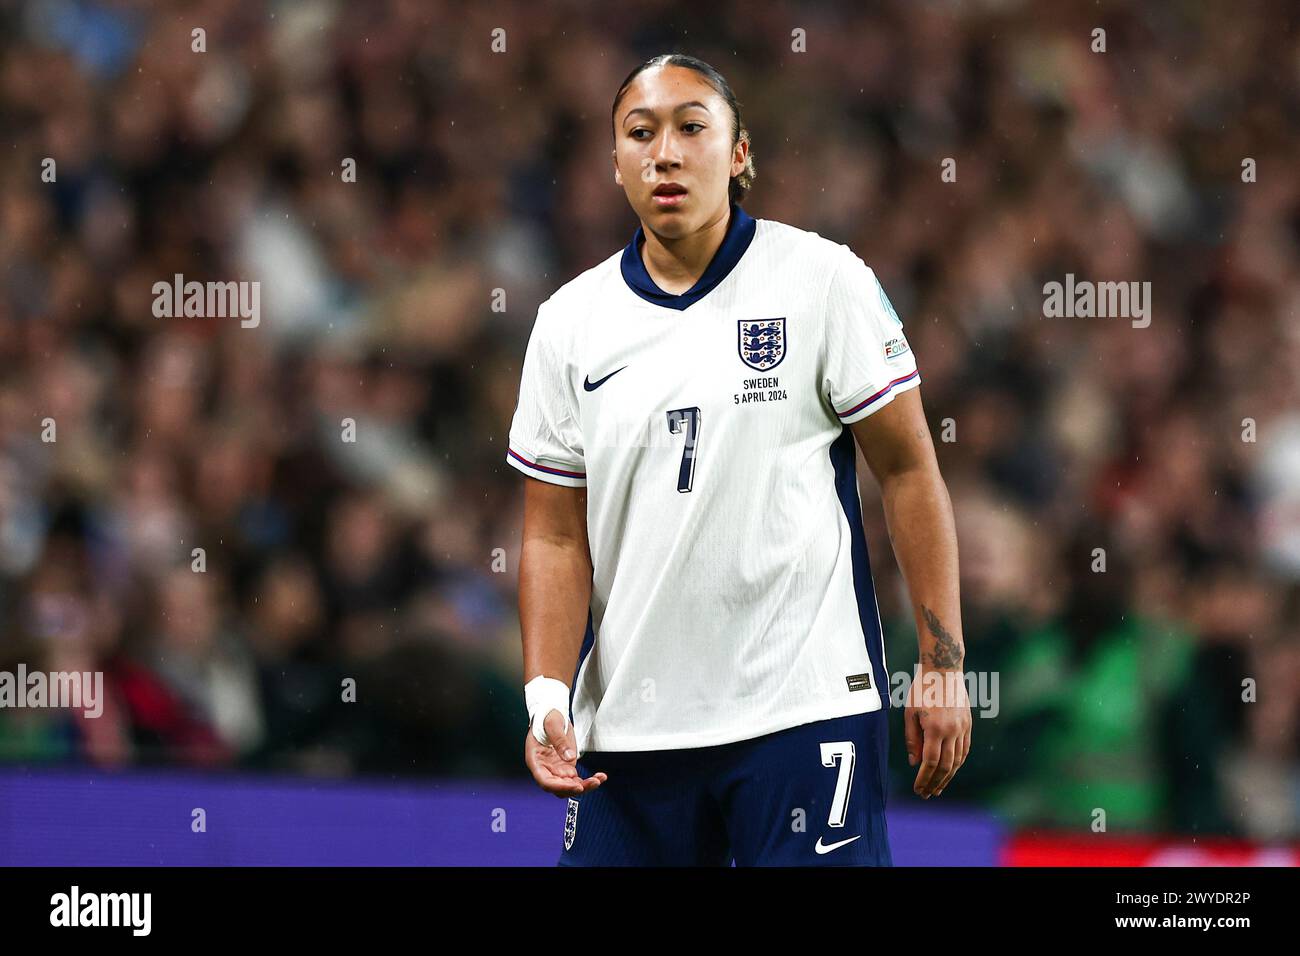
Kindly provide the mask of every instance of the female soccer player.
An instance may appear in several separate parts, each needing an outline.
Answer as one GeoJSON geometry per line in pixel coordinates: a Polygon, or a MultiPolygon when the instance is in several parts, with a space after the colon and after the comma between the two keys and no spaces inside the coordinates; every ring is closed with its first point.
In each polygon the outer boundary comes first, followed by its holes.
{"type": "Polygon", "coordinates": [[[525,762],[543,789],[569,798],[561,865],[892,864],[885,819],[889,685],[855,472],[855,440],[880,485],[892,544],[909,590],[919,633],[920,667],[903,717],[910,763],[920,764],[913,790],[924,798],[941,793],[969,752],[972,720],[963,682],[955,525],[923,413],[917,366],[898,318],[874,274],[848,247],[776,221],[751,219],[739,206],[755,179],[749,141],[732,88],[716,70],[693,57],[658,55],[632,72],[613,99],[614,175],[641,223],[627,247],[567,283],[540,306],[527,349],[506,461],[528,476],[519,585],[528,710],[525,762]]]}

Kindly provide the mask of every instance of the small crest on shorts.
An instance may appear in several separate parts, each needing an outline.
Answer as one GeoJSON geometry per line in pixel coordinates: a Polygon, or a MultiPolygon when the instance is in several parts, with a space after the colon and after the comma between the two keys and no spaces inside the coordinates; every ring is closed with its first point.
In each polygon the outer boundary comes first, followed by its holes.
{"type": "Polygon", "coordinates": [[[738,321],[738,349],[740,357],[745,364],[759,371],[767,371],[779,364],[786,354],[785,317],[763,319],[738,321]]]}
{"type": "Polygon", "coordinates": [[[567,808],[564,832],[564,846],[566,850],[571,849],[576,833],[576,823],[579,804],[578,800],[569,797],[567,808]]]}

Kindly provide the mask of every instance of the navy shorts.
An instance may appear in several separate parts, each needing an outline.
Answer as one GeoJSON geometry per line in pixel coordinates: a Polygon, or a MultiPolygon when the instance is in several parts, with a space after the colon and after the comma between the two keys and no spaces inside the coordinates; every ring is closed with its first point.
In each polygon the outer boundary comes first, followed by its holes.
{"type": "Polygon", "coordinates": [[[609,775],[605,783],[577,798],[568,798],[560,866],[728,866],[733,860],[737,866],[892,865],[885,815],[888,745],[888,708],[869,713],[808,723],[744,741],[711,747],[641,752],[587,752],[576,762],[583,778],[602,770],[609,775]]]}

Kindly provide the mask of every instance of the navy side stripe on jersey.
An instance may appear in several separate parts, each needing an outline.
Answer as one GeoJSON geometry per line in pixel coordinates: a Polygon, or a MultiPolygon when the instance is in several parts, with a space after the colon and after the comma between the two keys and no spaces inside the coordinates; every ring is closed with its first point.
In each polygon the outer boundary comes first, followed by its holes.
{"type": "Polygon", "coordinates": [[[889,710],[889,677],[885,669],[883,639],[864,530],[863,518],[856,474],[856,446],[850,426],[842,426],[842,433],[830,446],[830,456],[834,467],[836,491],[850,529],[853,580],[861,626],[865,639],[873,677],[884,710],[889,710]]]}

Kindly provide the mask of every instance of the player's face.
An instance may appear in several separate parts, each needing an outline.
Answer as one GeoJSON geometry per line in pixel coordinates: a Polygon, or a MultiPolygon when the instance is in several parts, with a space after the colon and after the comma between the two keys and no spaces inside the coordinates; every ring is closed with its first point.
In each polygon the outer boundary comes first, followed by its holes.
{"type": "Polygon", "coordinates": [[[631,205],[646,227],[665,237],[680,237],[701,229],[726,211],[730,178],[744,169],[746,145],[732,145],[732,112],[724,99],[693,69],[669,66],[652,68],[641,73],[626,90],[615,115],[615,179],[624,188],[631,205]],[[669,190],[668,183],[680,188],[669,190]]]}

